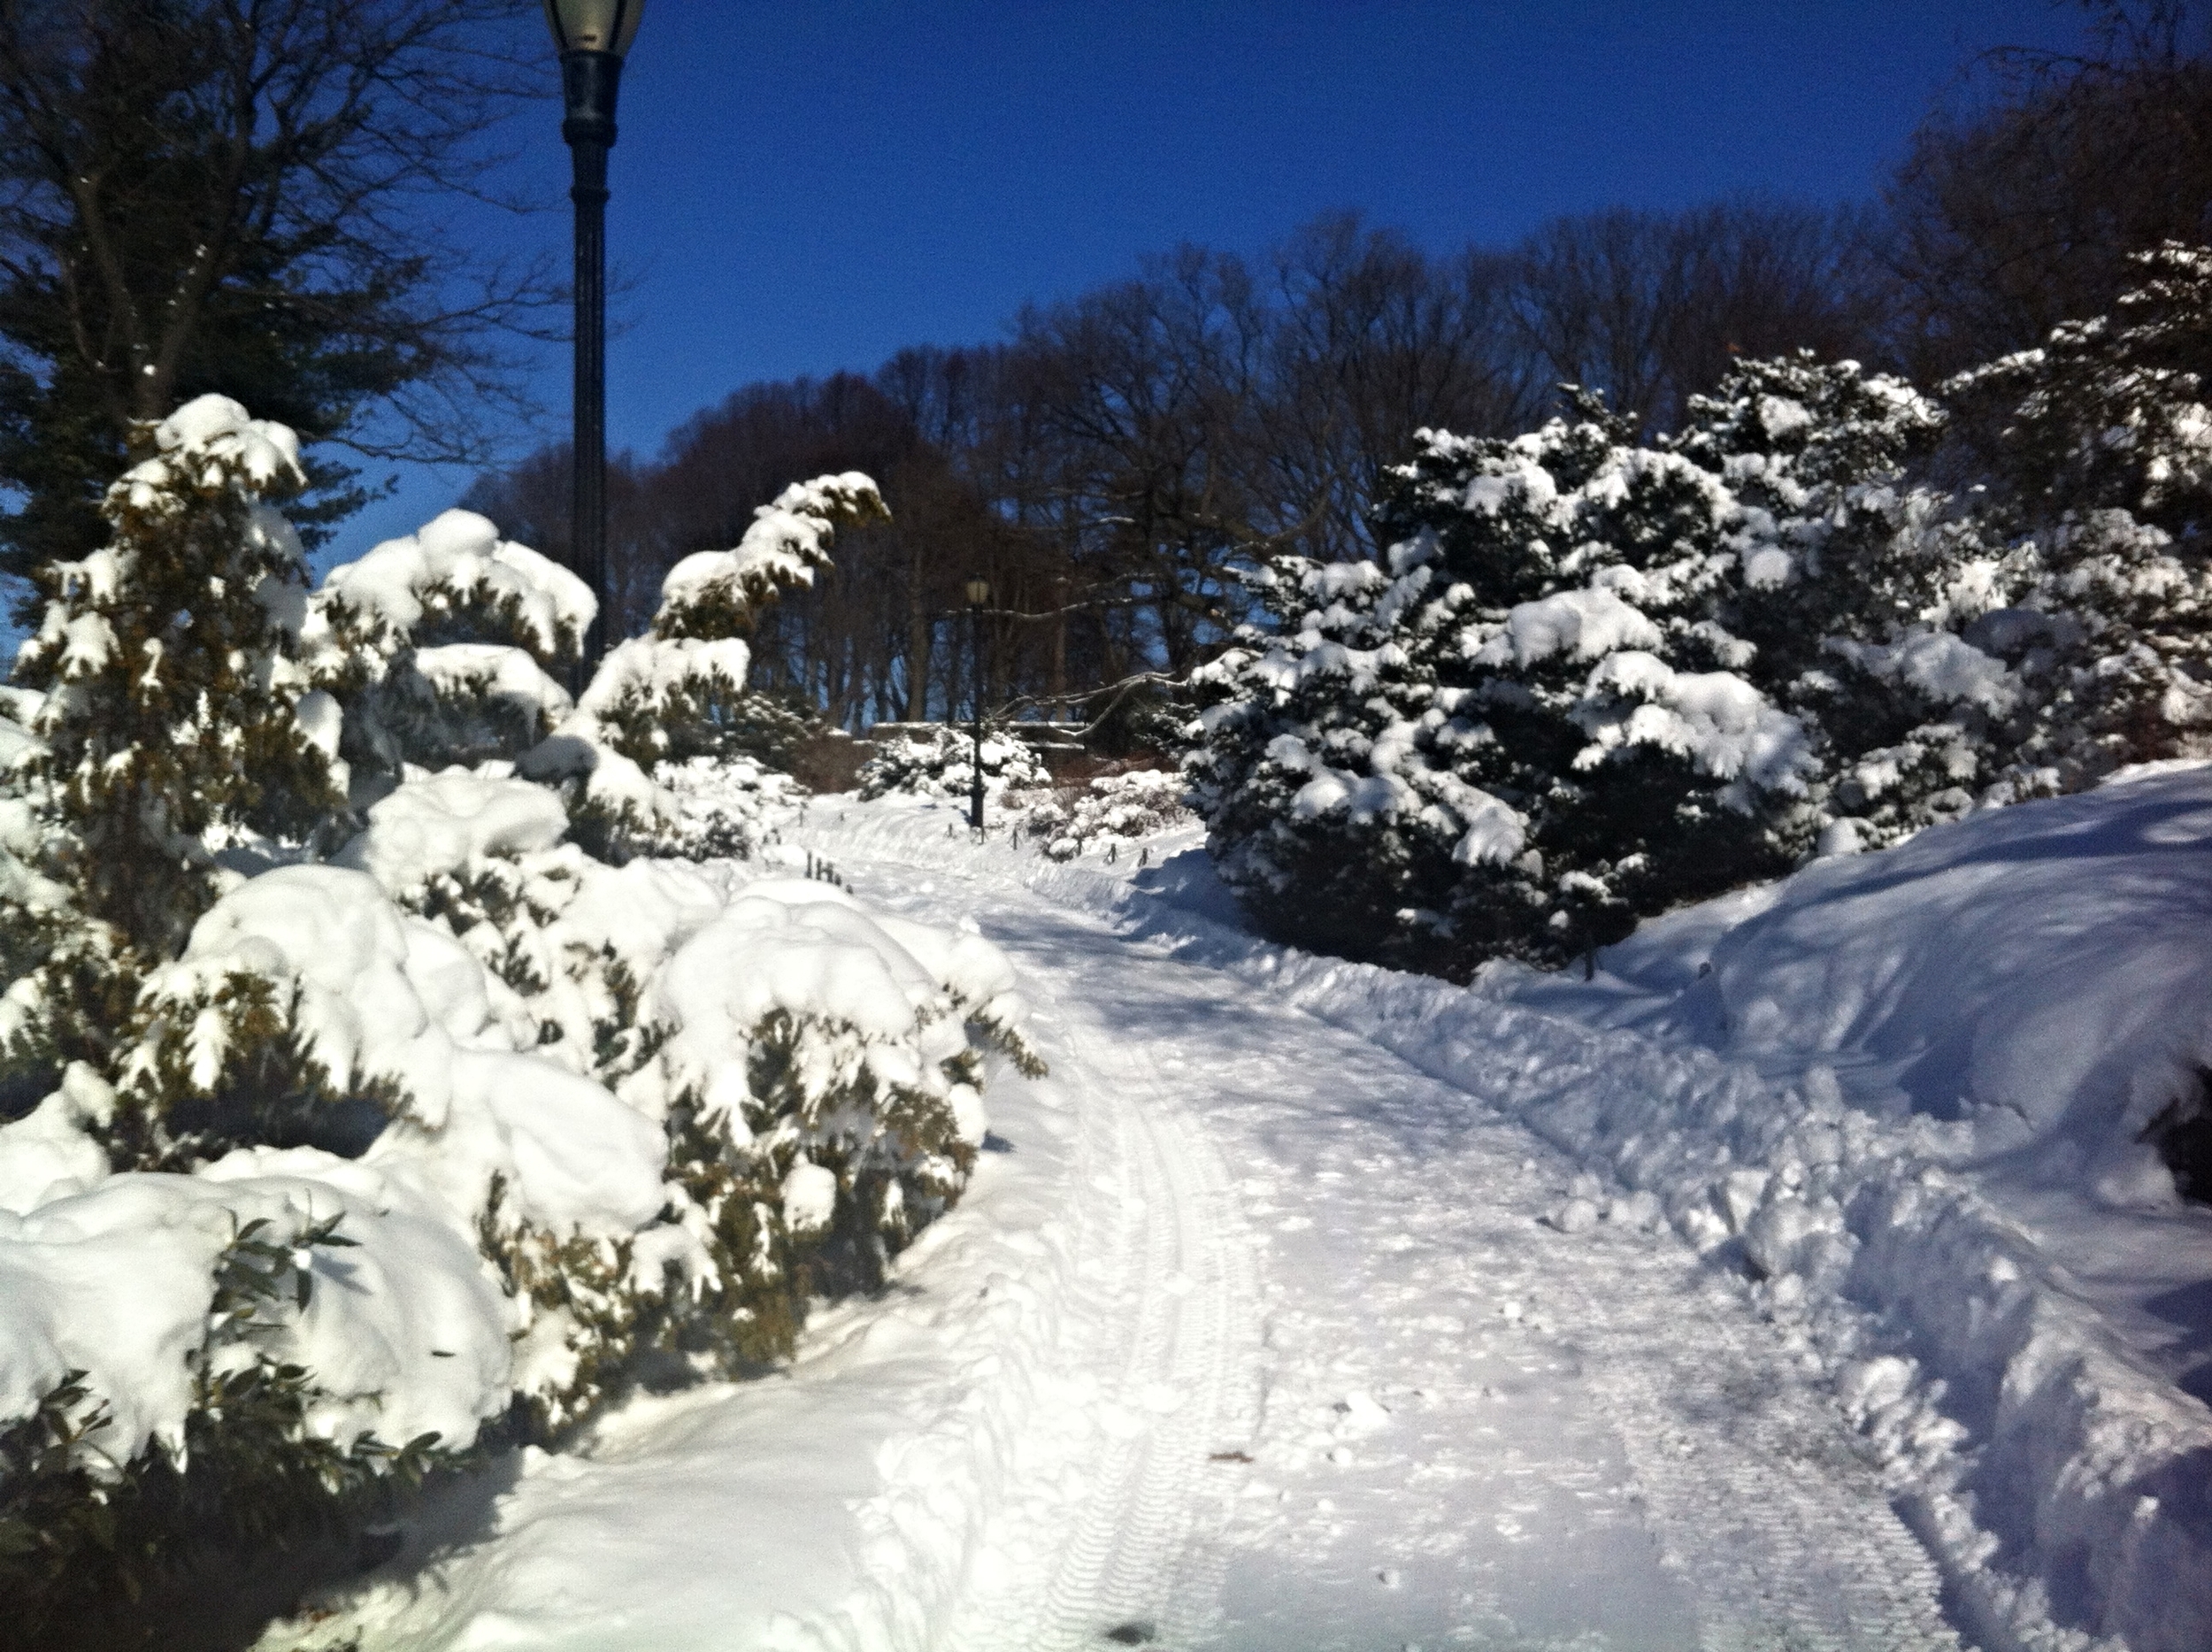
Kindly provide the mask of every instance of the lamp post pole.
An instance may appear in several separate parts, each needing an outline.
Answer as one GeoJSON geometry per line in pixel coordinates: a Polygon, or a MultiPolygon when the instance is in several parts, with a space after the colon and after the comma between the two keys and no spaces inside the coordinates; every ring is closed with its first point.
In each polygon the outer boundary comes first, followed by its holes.
{"type": "Polygon", "coordinates": [[[606,553],[604,395],[605,295],[604,290],[608,152],[617,141],[616,110],[623,58],[636,31],[644,0],[546,0],[547,13],[561,63],[565,112],[562,134],[572,154],[574,221],[573,290],[575,311],[572,437],[572,536],[573,569],[590,588],[596,608],[584,642],[577,688],[580,693],[606,649],[608,602],[606,553]]]}
{"type": "Polygon", "coordinates": [[[983,831],[985,798],[982,746],[982,710],[985,688],[980,627],[983,606],[989,598],[989,583],[977,577],[965,582],[969,605],[972,674],[972,768],[971,806],[971,828],[979,834],[983,831]]]}

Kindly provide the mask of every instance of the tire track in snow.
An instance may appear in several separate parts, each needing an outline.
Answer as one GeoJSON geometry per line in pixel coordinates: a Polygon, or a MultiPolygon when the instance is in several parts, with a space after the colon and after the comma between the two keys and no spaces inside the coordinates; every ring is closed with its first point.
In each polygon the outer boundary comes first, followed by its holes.
{"type": "Polygon", "coordinates": [[[1124,1098],[1116,1110],[1119,1155],[1133,1186],[1124,1185],[1133,1227],[1121,1287],[1133,1322],[1118,1384],[1126,1418],[1112,1428],[1065,1559],[1054,1578],[1037,1647],[1095,1646],[1102,1631],[1123,1624],[1149,1624],[1156,1635],[1179,1642],[1196,1632],[1211,1593],[1181,1565],[1197,1513],[1196,1482],[1212,1450],[1244,1441],[1228,1431],[1235,1404],[1235,1370],[1249,1328],[1236,1322],[1235,1302],[1248,1299],[1248,1266],[1222,1229],[1232,1195],[1217,1155],[1201,1130],[1162,1104],[1161,1074],[1142,1044],[1123,1041],[1118,1049],[1094,1031],[1077,1041],[1088,1072],[1112,1074],[1124,1098]],[[1130,1401],[1144,1411],[1129,1418],[1130,1401]]]}
{"type": "Polygon", "coordinates": [[[1956,1648],[1959,1640],[1941,1613],[1939,1571],[1898,1513],[1827,1398],[1773,1328],[1747,1314],[1740,1294],[1717,1278],[1687,1279],[1667,1266],[1665,1238],[1607,1248],[1608,1278],[1628,1287],[1610,1304],[1598,1302],[1588,1267],[1553,1268],[1548,1286],[1563,1319],[1576,1326],[1586,1379],[1620,1433],[1666,1558],[1694,1598],[1704,1652],[1874,1652],[1882,1648],[1956,1648]],[[1665,1321],[1660,1293],[1633,1288],[1651,1275],[1679,1307],[1704,1306],[1693,1340],[1665,1321]]]}
{"type": "Polygon", "coordinates": [[[983,1568],[986,1578],[945,1643],[966,1652],[1053,1652],[1100,1647],[1117,1627],[1186,1646],[1205,1631],[1218,1595],[1223,1556],[1217,1545],[1195,1541],[1210,1513],[1201,1483],[1213,1453],[1248,1445],[1255,1417],[1254,1260],[1226,1171],[1209,1135],[1172,1097],[1174,1087],[1144,1041],[1103,1023],[1074,990],[1053,991],[1056,972],[1043,956],[1024,957],[1025,987],[1058,1018],[1064,1080],[1079,1095],[1083,1133],[1078,1172],[1086,1209],[1074,1214],[1094,1253],[1082,1317],[1090,1333],[1071,1363],[1112,1372],[1094,1388],[1077,1369],[1068,1388],[1087,1416],[1064,1419],[1057,1438],[1037,1441],[1029,1496],[1017,1496],[985,1544],[1021,1560],[983,1568]]]}

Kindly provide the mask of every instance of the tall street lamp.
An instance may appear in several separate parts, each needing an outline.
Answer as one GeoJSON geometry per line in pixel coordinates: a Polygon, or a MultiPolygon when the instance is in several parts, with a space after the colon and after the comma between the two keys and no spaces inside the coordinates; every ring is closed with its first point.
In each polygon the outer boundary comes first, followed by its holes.
{"type": "Polygon", "coordinates": [[[617,141],[616,111],[621,63],[635,35],[644,0],[546,0],[546,11],[562,67],[565,108],[562,134],[572,150],[573,165],[575,320],[572,524],[574,570],[590,588],[597,607],[584,643],[580,675],[586,681],[605,649],[608,603],[605,538],[604,344],[605,341],[604,235],[608,152],[617,141]]]}
{"type": "Polygon", "coordinates": [[[972,734],[973,747],[971,827],[979,834],[984,829],[984,788],[982,744],[982,709],[984,695],[983,657],[980,643],[980,624],[983,607],[990,598],[990,585],[980,577],[968,579],[964,587],[969,606],[973,685],[972,709],[972,734]]]}

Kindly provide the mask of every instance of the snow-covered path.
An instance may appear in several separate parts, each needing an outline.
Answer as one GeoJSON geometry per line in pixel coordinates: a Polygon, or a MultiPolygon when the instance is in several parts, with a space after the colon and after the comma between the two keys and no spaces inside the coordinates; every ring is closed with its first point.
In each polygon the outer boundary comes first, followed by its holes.
{"type": "Polygon", "coordinates": [[[1226,972],[1179,962],[1024,887],[999,857],[896,834],[834,846],[856,894],[938,923],[971,914],[1018,963],[1054,1078],[994,1087],[995,1146],[967,1201],[910,1253],[892,1295],[824,1315],[787,1378],[640,1402],[610,1423],[585,1456],[533,1460],[473,1533],[415,1579],[373,1582],[332,1618],[273,1635],[271,1645],[318,1646],[359,1628],[365,1648],[937,1648],[989,1652],[1133,1644],[1301,1652],[1343,1647],[1914,1648],[1958,1644],[1940,1613],[1939,1577],[1861,1456],[1816,1366],[1657,1221],[1556,1226],[1577,1167],[1483,1102],[1226,972]]]}
{"type": "MultiPolygon", "coordinates": [[[[1567,1194],[1573,1168],[1525,1130],[1364,1040],[1275,1004],[1253,987],[1122,940],[1032,893],[994,884],[987,905],[964,872],[849,864],[864,896],[940,919],[974,907],[1018,961],[1087,1105],[1118,1118],[1118,1174],[1142,1235],[1118,1254],[1108,1292],[1154,1298],[1132,1321],[1170,1319],[1179,1358],[1156,1368],[1136,1337],[1125,1395],[1164,1380],[1186,1406],[1148,1433],[1141,1457],[1109,1435],[1095,1488],[1066,1512],[1082,1541],[1032,1535],[1029,1554],[1066,1556],[1056,1573],[1023,1563],[948,1644],[958,1648],[1094,1646],[1116,1625],[1151,1627],[1164,1644],[1260,1648],[1399,1646],[1906,1647],[1948,1644],[1933,1568],[1889,1507],[1816,1374],[1671,1236],[1610,1225],[1571,1238],[1540,1222],[1567,1194]],[[1085,1587],[1110,1537],[1130,1561],[1085,1587]],[[1180,1424],[1192,1410],[1240,1424],[1206,1433],[1180,1424]]],[[[1033,1494],[1007,1512],[1009,1528],[1051,1533],[1050,1497],[1033,1494]]]]}

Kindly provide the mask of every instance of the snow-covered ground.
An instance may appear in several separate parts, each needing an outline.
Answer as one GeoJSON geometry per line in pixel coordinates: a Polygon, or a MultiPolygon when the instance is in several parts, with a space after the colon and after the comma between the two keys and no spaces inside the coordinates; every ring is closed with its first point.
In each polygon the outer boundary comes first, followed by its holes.
{"type": "Polygon", "coordinates": [[[972,918],[1019,966],[1051,1079],[996,1078],[989,1153],[965,1200],[908,1253],[887,1295],[820,1312],[787,1372],[632,1404],[574,1456],[528,1458],[433,1512],[398,1566],[267,1640],[273,1648],[868,1648],[1592,1647],[2081,1648],[2105,1635],[2145,1652],[2212,1644],[2206,1351],[2212,1327],[2212,1217],[2181,1206],[2137,1134],[2208,1059],[2200,955],[2212,877],[2212,772],[2197,768],[1988,817],[1647,927],[1587,983],[1497,970],[1471,990],[1269,947],[1244,934],[1187,834],[1107,865],[969,844],[944,807],[818,801],[801,836],[874,905],[944,926],[972,918]]]}

